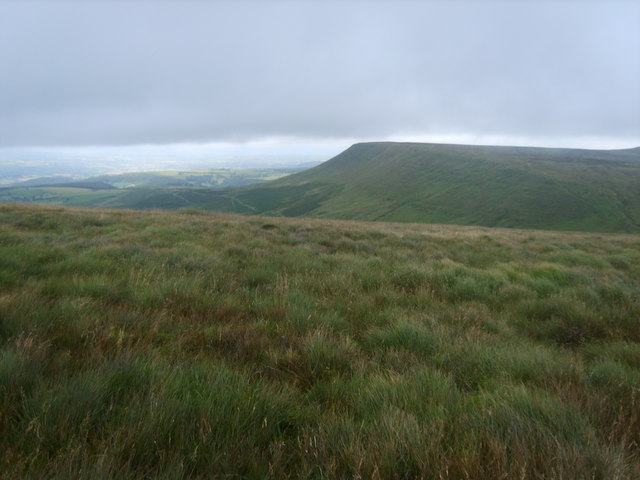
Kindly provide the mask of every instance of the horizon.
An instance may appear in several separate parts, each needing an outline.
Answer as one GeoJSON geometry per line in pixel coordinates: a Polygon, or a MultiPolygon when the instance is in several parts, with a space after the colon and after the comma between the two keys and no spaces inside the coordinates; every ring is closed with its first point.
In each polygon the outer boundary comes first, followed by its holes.
{"type": "Polygon", "coordinates": [[[345,142],[334,141],[293,143],[273,141],[261,142],[247,142],[242,144],[222,143],[195,143],[124,145],[0,147],[0,185],[7,185],[41,177],[70,176],[85,178],[97,175],[127,173],[142,171],[172,171],[206,169],[283,168],[320,164],[333,158],[354,145],[368,143],[422,144],[479,147],[502,147],[609,151],[639,148],[640,142],[634,145],[628,142],[592,139],[586,142],[549,142],[545,145],[518,143],[506,143],[509,139],[492,138],[483,143],[469,143],[470,137],[451,136],[437,139],[409,139],[393,138],[382,140],[364,140],[350,139],[345,142]],[[594,144],[599,146],[604,144],[609,148],[593,148],[594,144]]]}

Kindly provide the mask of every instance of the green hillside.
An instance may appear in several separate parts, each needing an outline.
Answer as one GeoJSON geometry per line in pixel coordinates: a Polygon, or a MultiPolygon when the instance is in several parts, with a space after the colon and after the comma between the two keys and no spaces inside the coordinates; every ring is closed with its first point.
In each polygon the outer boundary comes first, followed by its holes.
{"type": "Polygon", "coordinates": [[[640,478],[640,236],[634,235],[557,232],[434,225],[254,217],[190,211],[174,212],[79,209],[0,204],[0,479],[69,480],[208,479],[409,480],[507,479],[630,480],[640,478]]]}
{"type": "Polygon", "coordinates": [[[380,221],[435,223],[520,228],[602,232],[640,232],[640,148],[608,151],[594,150],[476,146],[383,142],[356,144],[334,158],[316,167],[275,180],[243,187],[218,189],[185,187],[157,188],[148,182],[133,189],[80,191],[80,195],[46,195],[46,188],[0,190],[0,201],[29,201],[30,192],[37,202],[110,208],[163,209],[195,208],[233,213],[380,221]]]}
{"type": "Polygon", "coordinates": [[[331,160],[317,167],[274,182],[235,192],[236,203],[227,209],[238,211],[238,201],[259,213],[276,215],[390,221],[437,223],[548,229],[635,232],[640,231],[640,149],[609,151],[421,144],[367,143],[355,145],[331,160]]]}

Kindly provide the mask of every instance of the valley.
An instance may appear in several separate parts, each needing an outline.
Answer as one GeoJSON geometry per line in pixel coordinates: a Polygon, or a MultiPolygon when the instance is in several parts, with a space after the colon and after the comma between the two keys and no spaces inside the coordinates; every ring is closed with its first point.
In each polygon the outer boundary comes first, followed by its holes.
{"type": "Polygon", "coordinates": [[[253,173],[187,173],[170,176],[147,174],[146,180],[137,183],[132,173],[118,178],[96,177],[90,180],[97,183],[88,191],[82,183],[24,188],[0,189],[0,200],[112,208],[145,209],[169,209],[192,208],[232,213],[376,221],[434,223],[534,229],[628,233],[640,233],[640,148],[621,150],[594,150],[377,142],[354,145],[339,155],[315,167],[299,172],[267,170],[253,173]],[[112,186],[105,190],[105,182],[112,186]]]}

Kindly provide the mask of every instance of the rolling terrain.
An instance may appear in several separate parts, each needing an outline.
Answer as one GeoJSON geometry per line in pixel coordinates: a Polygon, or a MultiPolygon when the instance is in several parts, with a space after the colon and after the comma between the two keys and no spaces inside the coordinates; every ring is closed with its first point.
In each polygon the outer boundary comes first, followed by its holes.
{"type": "MultiPolygon", "coordinates": [[[[272,181],[241,187],[213,189],[194,184],[168,188],[147,183],[132,189],[77,191],[78,196],[70,195],[68,190],[47,195],[39,189],[0,191],[0,201],[26,201],[30,198],[37,202],[110,208],[163,209],[195,208],[233,213],[378,221],[434,223],[498,227],[605,232],[640,232],[640,148],[612,151],[522,147],[503,147],[380,142],[357,144],[319,166],[272,181]]],[[[122,187],[132,180],[127,180],[112,186],[122,187]]],[[[108,179],[96,177],[95,181],[105,183],[108,179]]]]}
{"type": "Polygon", "coordinates": [[[210,204],[212,208],[239,212],[289,216],[492,226],[541,229],[628,232],[640,232],[640,148],[614,151],[417,144],[368,143],[355,145],[331,160],[312,169],[269,183],[235,191],[231,202],[225,206],[221,196],[231,196],[227,193],[216,193],[217,201],[210,204]]]}
{"type": "MultiPolygon", "coordinates": [[[[135,172],[94,176],[79,180],[68,180],[61,176],[35,178],[5,187],[0,187],[0,202],[35,203],[58,205],[104,207],[130,205],[138,203],[147,196],[156,196],[156,188],[165,188],[163,194],[172,199],[173,204],[180,201],[180,191],[191,188],[227,188],[259,183],[279,178],[301,170],[296,167],[285,168],[208,169],[179,171],[135,172]]],[[[180,206],[189,206],[185,202],[180,206]]]]}
{"type": "Polygon", "coordinates": [[[486,478],[631,480],[640,477],[640,237],[636,235],[558,232],[476,227],[243,216],[188,210],[179,212],[107,210],[0,204],[0,479],[32,478],[101,480],[242,478],[247,479],[482,479],[486,478]]]}

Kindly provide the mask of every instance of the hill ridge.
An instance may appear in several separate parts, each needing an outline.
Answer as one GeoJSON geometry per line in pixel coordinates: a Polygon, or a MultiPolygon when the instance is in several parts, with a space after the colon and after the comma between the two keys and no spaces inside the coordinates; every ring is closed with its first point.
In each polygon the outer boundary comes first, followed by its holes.
{"type": "Polygon", "coordinates": [[[640,233],[640,148],[604,150],[511,146],[484,146],[406,142],[360,142],[316,167],[275,180],[253,185],[223,189],[193,188],[176,189],[171,187],[136,190],[115,196],[106,191],[93,194],[89,197],[71,199],[75,205],[108,208],[159,209],[197,208],[231,213],[396,222],[410,222],[551,230],[640,233]]]}
{"type": "Polygon", "coordinates": [[[360,145],[378,144],[399,145],[431,146],[454,147],[483,148],[510,149],[532,149],[544,151],[545,150],[560,150],[571,151],[575,150],[579,151],[602,152],[633,151],[640,151],[640,146],[634,147],[610,149],[598,149],[574,147],[547,147],[527,145],[508,145],[486,144],[474,144],[452,143],[426,142],[400,141],[367,141],[363,142],[356,142],[346,149],[360,145]]]}
{"type": "Polygon", "coordinates": [[[640,191],[634,186],[640,184],[640,151],[629,149],[609,151],[600,150],[458,145],[384,142],[364,142],[353,145],[340,154],[316,167],[272,182],[236,190],[234,194],[263,214],[369,220],[397,221],[570,230],[619,231],[640,231],[640,191]]]}

